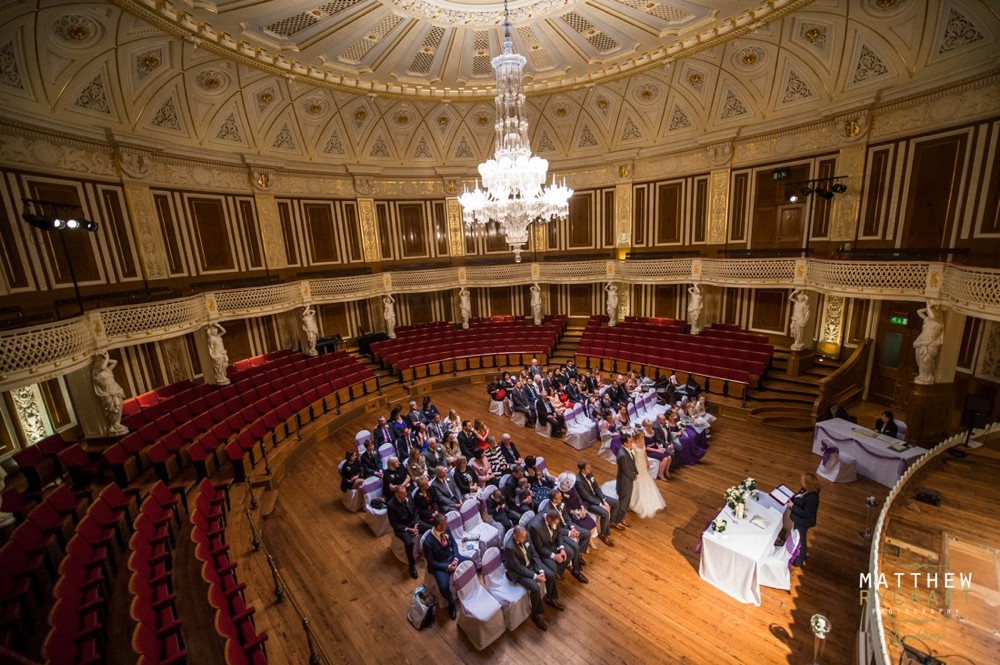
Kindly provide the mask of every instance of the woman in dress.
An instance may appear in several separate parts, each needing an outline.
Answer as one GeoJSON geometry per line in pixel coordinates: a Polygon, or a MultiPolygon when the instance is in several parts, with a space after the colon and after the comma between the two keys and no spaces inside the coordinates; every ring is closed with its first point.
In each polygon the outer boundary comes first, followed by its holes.
{"type": "Polygon", "coordinates": [[[454,466],[459,458],[462,454],[454,432],[448,432],[445,436],[441,447],[446,461],[449,466],[454,466]]]}
{"type": "Polygon", "coordinates": [[[551,490],[555,488],[555,484],[553,480],[545,475],[542,469],[535,467],[532,472],[528,477],[528,484],[533,497],[533,505],[538,506],[550,497],[551,490]]]}
{"type": "Polygon", "coordinates": [[[454,478],[456,485],[465,498],[473,497],[477,495],[479,491],[479,486],[477,482],[475,473],[469,469],[468,461],[466,457],[460,455],[457,459],[454,474],[454,478]]]}
{"type": "Polygon", "coordinates": [[[475,454],[470,466],[476,477],[476,482],[478,486],[483,487],[493,484],[496,479],[493,473],[492,465],[482,450],[476,450],[475,454]]]}
{"type": "MultiPolygon", "coordinates": [[[[575,486],[577,479],[577,475],[567,471],[562,473],[558,476],[558,486],[564,497],[565,505],[572,521],[579,531],[592,532],[597,525],[593,517],[588,513],[580,495],[575,486]]],[[[596,548],[595,544],[591,541],[590,548],[596,548]]]]}
{"type": "Polygon", "coordinates": [[[344,463],[340,469],[341,479],[340,485],[342,492],[360,488],[364,481],[362,470],[358,454],[356,450],[350,450],[345,452],[344,463]]]}
{"type": "Polygon", "coordinates": [[[427,477],[427,469],[422,452],[418,446],[415,445],[410,448],[410,453],[407,462],[407,472],[412,481],[416,481],[422,477],[427,477]]]}
{"type": "Polygon", "coordinates": [[[479,449],[484,451],[488,448],[487,438],[490,433],[488,426],[480,419],[476,419],[474,422],[473,430],[479,449]]]}
{"type": "Polygon", "coordinates": [[[437,506],[429,490],[429,481],[427,477],[421,477],[416,481],[417,489],[414,495],[414,502],[418,515],[419,520],[428,524],[432,524],[438,513],[437,506]]]}
{"type": "Polygon", "coordinates": [[[665,481],[669,479],[669,471],[672,461],[672,456],[664,446],[660,445],[657,441],[651,420],[645,419],[642,423],[642,432],[645,451],[648,458],[659,460],[658,474],[658,478],[665,481]]]}
{"type": "Polygon", "coordinates": [[[631,443],[638,475],[633,486],[633,492],[630,507],[640,518],[646,518],[653,517],[657,512],[665,507],[665,502],[654,481],[648,471],[649,467],[645,447],[638,437],[633,437],[631,443]]]}
{"type": "Polygon", "coordinates": [[[462,421],[460,417],[454,409],[449,410],[447,418],[444,419],[443,426],[446,432],[454,432],[457,434],[461,429],[461,425],[462,421]]]}
{"type": "Polygon", "coordinates": [[[618,429],[626,428],[630,428],[631,420],[627,410],[627,406],[623,404],[619,408],[614,419],[618,429]]]}

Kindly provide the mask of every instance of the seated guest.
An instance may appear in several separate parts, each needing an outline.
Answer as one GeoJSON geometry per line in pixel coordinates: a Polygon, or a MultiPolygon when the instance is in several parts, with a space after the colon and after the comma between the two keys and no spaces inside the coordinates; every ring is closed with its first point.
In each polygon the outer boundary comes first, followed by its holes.
{"type": "Polygon", "coordinates": [[[479,488],[476,475],[469,468],[468,459],[464,456],[458,456],[453,476],[456,485],[464,497],[475,496],[478,494],[479,488]]]}
{"type": "Polygon", "coordinates": [[[578,387],[576,378],[571,376],[567,384],[564,389],[565,394],[571,402],[575,404],[580,403],[584,400],[584,398],[578,387]]]}
{"type": "Polygon", "coordinates": [[[529,397],[525,394],[523,382],[519,379],[509,393],[513,411],[524,414],[526,420],[525,423],[527,427],[534,427],[536,417],[533,402],[529,401],[529,397]]]}
{"type": "Polygon", "coordinates": [[[550,388],[546,390],[546,395],[555,413],[564,418],[566,409],[568,408],[568,398],[566,398],[564,393],[554,388],[550,388]]]}
{"type": "Polygon", "coordinates": [[[365,452],[361,454],[360,459],[363,474],[365,478],[372,477],[382,477],[383,471],[381,457],[375,448],[374,444],[370,438],[365,443],[365,452]]]}
{"type": "Polygon", "coordinates": [[[696,417],[703,418],[709,427],[717,418],[707,411],[707,407],[705,395],[701,394],[694,403],[694,413],[696,417]]]}
{"type": "Polygon", "coordinates": [[[522,391],[526,401],[530,405],[532,412],[534,412],[537,418],[537,412],[535,409],[535,405],[540,395],[538,387],[535,384],[533,379],[527,379],[529,380],[522,381],[523,385],[522,391]]]}
{"type": "Polygon", "coordinates": [[[464,500],[463,495],[453,479],[448,476],[448,470],[445,466],[441,465],[435,468],[435,477],[430,486],[430,490],[435,502],[438,511],[442,513],[446,513],[450,511],[459,511],[464,500]]]}
{"type": "Polygon", "coordinates": [[[497,479],[504,474],[509,473],[510,467],[505,457],[497,444],[494,435],[487,436],[487,450],[483,453],[488,461],[494,475],[497,479]]]}
{"type": "MultiPolygon", "coordinates": [[[[577,494],[576,501],[576,508],[572,508],[566,501],[564,492],[561,484],[559,488],[554,490],[551,495],[550,502],[551,507],[555,508],[559,513],[561,525],[566,529],[570,538],[581,554],[586,554],[589,550],[589,546],[591,538],[591,531],[597,523],[582,508],[582,502],[577,494]]],[[[564,472],[561,476],[565,475],[567,479],[564,485],[571,490],[576,476],[569,472],[564,472]]]]}
{"type": "Polygon", "coordinates": [[[622,404],[618,408],[617,412],[614,419],[616,425],[619,430],[631,427],[631,418],[628,412],[626,405],[622,404]]]}
{"type": "Polygon", "coordinates": [[[401,407],[395,407],[390,414],[390,427],[395,428],[397,435],[401,435],[404,427],[409,426],[403,415],[401,407]]]}
{"type": "Polygon", "coordinates": [[[422,402],[423,422],[428,423],[432,422],[435,416],[441,416],[437,408],[432,402],[430,395],[425,395],[422,402]]]}
{"type": "Polygon", "coordinates": [[[469,559],[459,554],[458,543],[448,527],[447,517],[443,515],[438,515],[433,524],[431,535],[424,542],[424,553],[427,563],[428,571],[434,576],[442,596],[448,605],[449,617],[454,620],[457,615],[454,599],[450,588],[451,576],[460,563],[469,559]]]}
{"type": "Polygon", "coordinates": [[[539,468],[534,468],[528,476],[528,483],[532,491],[534,497],[534,501],[536,506],[540,505],[544,500],[549,499],[551,490],[555,488],[555,482],[550,478],[539,468]]]}
{"type": "Polygon", "coordinates": [[[579,380],[579,375],[578,370],[575,364],[575,361],[571,359],[566,362],[565,367],[565,373],[568,379],[569,378],[575,379],[579,380]]]}
{"type": "Polygon", "coordinates": [[[564,416],[556,412],[550,400],[545,393],[540,394],[535,406],[538,422],[543,423],[549,423],[551,430],[551,436],[555,438],[561,438],[565,430],[565,420],[564,416]]]}
{"type": "Polygon", "coordinates": [[[426,451],[424,454],[424,460],[429,472],[438,466],[446,464],[444,451],[438,443],[436,438],[432,437],[427,439],[426,451]]]}
{"type": "Polygon", "coordinates": [[[421,534],[430,529],[431,525],[420,520],[413,498],[409,497],[404,487],[398,487],[387,502],[387,517],[396,537],[402,541],[405,550],[411,578],[416,579],[417,573],[413,552],[414,544],[421,534]]]}
{"type": "Polygon", "coordinates": [[[394,456],[390,456],[387,461],[387,466],[382,476],[383,486],[383,496],[392,496],[398,487],[409,488],[412,482],[406,469],[402,467],[398,458],[394,456]]]}
{"type": "Polygon", "coordinates": [[[522,515],[530,511],[536,511],[539,505],[532,492],[531,487],[526,477],[521,477],[517,482],[515,492],[514,509],[522,515]]]}
{"type": "Polygon", "coordinates": [[[622,406],[627,405],[630,399],[630,395],[626,385],[624,376],[619,374],[616,379],[615,383],[610,386],[605,393],[615,408],[622,406]]]}
{"type": "Polygon", "coordinates": [[[413,496],[413,500],[420,520],[425,523],[432,524],[435,517],[441,512],[438,508],[430,489],[430,484],[426,476],[422,476],[415,481],[417,489],[413,496]]]}
{"type": "Polygon", "coordinates": [[[399,436],[395,442],[396,455],[402,460],[408,459],[412,448],[420,449],[417,438],[408,425],[404,425],[399,436]]]}
{"type": "Polygon", "coordinates": [[[506,400],[507,394],[507,389],[503,387],[497,382],[493,382],[487,385],[487,391],[490,395],[492,400],[502,402],[506,400]]]}
{"type": "Polygon", "coordinates": [[[453,466],[456,462],[458,457],[462,455],[455,433],[450,432],[445,435],[442,447],[445,459],[445,460],[449,466],[453,466]]]}
{"type": "Polygon", "coordinates": [[[440,413],[435,413],[426,425],[426,433],[429,438],[433,437],[441,443],[444,439],[447,431],[443,425],[442,419],[440,413]]]}
{"type": "Polygon", "coordinates": [[[466,420],[462,422],[461,430],[457,436],[458,444],[463,456],[470,460],[473,456],[478,447],[477,438],[473,428],[473,424],[471,420],[466,420]]]}
{"type": "Polygon", "coordinates": [[[710,426],[707,420],[703,417],[697,414],[696,406],[697,402],[694,400],[688,400],[681,409],[683,422],[692,427],[699,433],[705,432],[706,438],[712,438],[709,432],[710,426]]]}
{"type": "Polygon", "coordinates": [[[503,494],[499,488],[496,488],[486,500],[486,511],[490,522],[501,527],[499,532],[502,534],[511,529],[514,522],[521,516],[508,509],[503,494]]]}
{"type": "Polygon", "coordinates": [[[412,400],[408,403],[409,410],[406,415],[405,419],[412,429],[415,429],[420,424],[425,422],[423,411],[417,408],[417,402],[412,400]]]}
{"type": "Polygon", "coordinates": [[[542,376],[544,372],[537,359],[538,358],[532,358],[528,369],[529,375],[533,378],[537,376],[542,376]]]}
{"type": "Polygon", "coordinates": [[[618,525],[612,525],[611,516],[616,512],[618,504],[617,499],[605,496],[599,484],[593,475],[590,463],[582,460],[578,464],[579,471],[576,484],[574,488],[578,493],[587,511],[597,516],[599,521],[599,538],[609,546],[614,547],[610,534],[611,526],[621,529],[625,528],[618,525]]]}
{"type": "Polygon", "coordinates": [[[500,447],[500,451],[509,469],[512,469],[515,465],[524,462],[509,433],[504,433],[501,438],[500,447]]]}
{"type": "Polygon", "coordinates": [[[462,421],[454,409],[450,409],[448,416],[443,422],[443,426],[447,432],[449,431],[457,434],[462,428],[462,421]]]}
{"type": "Polygon", "coordinates": [[[397,434],[394,428],[387,423],[385,416],[379,416],[373,435],[376,448],[387,443],[394,445],[397,434]]]}
{"type": "Polygon", "coordinates": [[[658,478],[665,481],[669,479],[669,471],[673,458],[670,452],[658,442],[656,432],[654,431],[652,421],[648,419],[644,419],[642,423],[642,432],[646,454],[648,458],[659,460],[658,474],[658,478]]]}
{"type": "Polygon", "coordinates": [[[476,419],[474,423],[473,430],[476,442],[476,445],[479,450],[485,451],[487,447],[487,443],[486,439],[490,433],[489,427],[480,419],[476,419]]]}
{"type": "Polygon", "coordinates": [[[588,370],[584,370],[583,378],[581,381],[581,390],[589,394],[599,394],[599,381],[598,376],[594,375],[588,370]]]}
{"type": "Polygon", "coordinates": [[[670,456],[672,460],[671,464],[683,447],[675,432],[671,427],[668,421],[667,415],[663,413],[659,413],[656,417],[656,421],[652,427],[656,443],[663,448],[670,456]]]}
{"type": "Polygon", "coordinates": [[[893,412],[889,411],[884,411],[875,423],[874,428],[877,433],[880,433],[893,438],[898,438],[898,426],[894,420],[893,412]]]}
{"type": "Polygon", "coordinates": [[[340,469],[341,479],[341,490],[346,493],[350,490],[360,488],[364,481],[364,476],[362,467],[356,450],[347,450],[345,454],[344,462],[340,469]]]}
{"type": "Polygon", "coordinates": [[[556,578],[553,568],[547,568],[540,558],[538,552],[531,543],[526,529],[521,526],[515,526],[510,540],[505,547],[503,553],[505,569],[508,579],[527,590],[531,601],[531,616],[533,623],[542,630],[548,630],[543,616],[544,612],[543,601],[559,611],[565,608],[557,599],[556,578]]]}
{"type": "Polygon", "coordinates": [[[407,472],[411,479],[414,483],[419,478],[427,476],[427,467],[423,455],[418,447],[415,446],[410,449],[410,455],[407,461],[407,472]]]}
{"type": "Polygon", "coordinates": [[[469,465],[476,476],[476,484],[480,487],[484,487],[493,484],[497,481],[497,477],[493,472],[490,462],[483,450],[476,450],[472,461],[469,465]]]}
{"type": "Polygon", "coordinates": [[[523,512],[516,504],[516,492],[520,479],[525,478],[524,467],[521,465],[516,465],[512,468],[510,476],[505,484],[500,487],[504,495],[508,507],[516,510],[520,516],[523,512]]]}
{"type": "Polygon", "coordinates": [[[499,387],[509,391],[514,385],[514,381],[512,380],[511,375],[509,371],[504,371],[501,375],[497,382],[497,384],[499,387]]]}
{"type": "Polygon", "coordinates": [[[531,522],[528,527],[529,536],[543,563],[548,562],[553,566],[549,569],[558,578],[567,567],[571,567],[573,577],[579,582],[585,585],[589,581],[582,572],[578,550],[574,551],[568,541],[568,534],[560,525],[560,519],[558,511],[550,508],[546,513],[537,515],[531,522]]]}

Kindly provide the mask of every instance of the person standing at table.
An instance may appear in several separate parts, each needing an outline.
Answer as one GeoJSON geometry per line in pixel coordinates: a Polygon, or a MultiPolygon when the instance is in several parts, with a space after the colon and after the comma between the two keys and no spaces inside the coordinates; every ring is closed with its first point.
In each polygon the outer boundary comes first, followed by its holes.
{"type": "Polygon", "coordinates": [[[877,433],[884,434],[893,438],[898,438],[898,425],[895,423],[893,413],[890,411],[884,411],[876,422],[874,428],[877,433]]]}
{"type": "Polygon", "coordinates": [[[806,473],[801,476],[802,487],[791,499],[786,507],[783,520],[783,526],[775,545],[783,545],[788,531],[793,528],[798,531],[800,537],[798,554],[792,565],[800,567],[805,563],[807,555],[807,530],[815,525],[818,511],[820,486],[816,473],[806,473]]]}

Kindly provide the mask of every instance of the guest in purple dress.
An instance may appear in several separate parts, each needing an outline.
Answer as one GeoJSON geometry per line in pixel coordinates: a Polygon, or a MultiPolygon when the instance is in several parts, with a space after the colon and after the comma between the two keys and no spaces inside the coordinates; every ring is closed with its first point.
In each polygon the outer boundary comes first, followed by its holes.
{"type": "Polygon", "coordinates": [[[658,473],[658,478],[665,481],[669,479],[669,471],[672,461],[672,457],[668,450],[658,443],[653,427],[652,420],[646,419],[642,423],[642,431],[647,457],[659,460],[658,473]]]}

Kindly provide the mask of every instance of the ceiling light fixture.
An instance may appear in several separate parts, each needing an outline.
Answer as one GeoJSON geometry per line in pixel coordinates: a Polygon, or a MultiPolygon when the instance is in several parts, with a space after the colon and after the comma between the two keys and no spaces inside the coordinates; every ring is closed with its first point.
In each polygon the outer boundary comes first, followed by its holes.
{"type": "Polygon", "coordinates": [[[515,262],[520,262],[522,249],[529,238],[529,230],[532,223],[542,224],[568,218],[568,201],[574,192],[563,182],[557,185],[554,174],[550,185],[545,185],[548,168],[548,160],[532,155],[528,135],[528,124],[522,74],[527,58],[513,52],[508,8],[504,2],[504,41],[502,54],[492,59],[497,81],[496,106],[496,136],[494,157],[478,166],[484,188],[480,188],[478,178],[474,191],[465,190],[459,198],[465,225],[496,223],[515,254],[515,262]]]}

